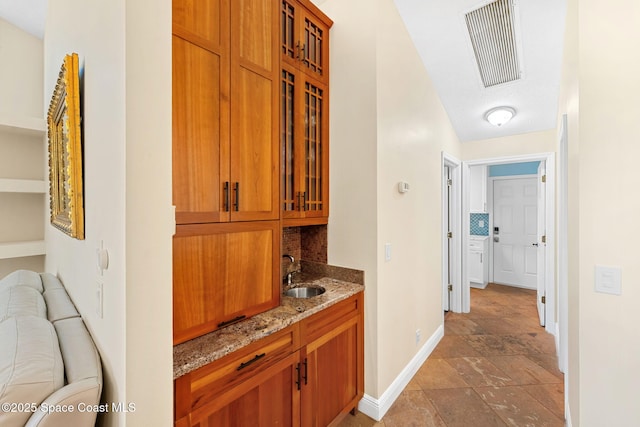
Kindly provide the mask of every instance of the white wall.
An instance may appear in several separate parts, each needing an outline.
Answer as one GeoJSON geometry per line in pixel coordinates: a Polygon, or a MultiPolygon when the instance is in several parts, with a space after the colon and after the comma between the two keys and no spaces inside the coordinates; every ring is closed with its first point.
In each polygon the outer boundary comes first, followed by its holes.
{"type": "Polygon", "coordinates": [[[570,280],[579,290],[571,295],[570,305],[579,304],[578,325],[570,332],[579,334],[579,341],[570,350],[579,354],[579,407],[570,409],[583,426],[620,425],[640,425],[637,397],[640,393],[640,335],[638,331],[640,295],[640,267],[635,239],[640,233],[638,189],[640,185],[640,176],[636,172],[640,149],[638,138],[640,131],[640,106],[634,96],[640,92],[640,52],[636,46],[640,35],[640,4],[618,0],[605,3],[593,0],[580,1],[578,16],[579,53],[578,58],[579,105],[579,139],[569,136],[570,144],[577,144],[578,187],[571,187],[569,197],[577,200],[579,212],[578,235],[578,271],[570,271],[570,280]],[[596,265],[619,266],[622,270],[622,295],[618,296],[596,293],[594,289],[594,269],[596,265]]]}
{"type": "MultiPolygon", "coordinates": [[[[43,118],[43,41],[0,18],[0,56],[3,60],[0,70],[0,117],[32,118],[43,118]]],[[[0,243],[19,241],[42,240],[44,233],[45,209],[44,196],[40,194],[0,193],[0,243]]],[[[46,162],[44,137],[7,133],[0,130],[0,178],[43,180],[44,174],[43,164],[46,162]]],[[[18,258],[0,259],[0,278],[17,269],[29,269],[35,271],[42,271],[44,267],[44,255],[18,258]]]]}
{"type": "Polygon", "coordinates": [[[579,47],[578,36],[578,0],[568,0],[565,32],[562,79],[558,112],[560,121],[563,114],[567,114],[568,156],[567,186],[568,190],[567,211],[568,268],[567,299],[566,327],[568,344],[568,368],[565,373],[566,395],[569,403],[565,413],[572,426],[580,426],[580,390],[579,317],[580,308],[579,301],[580,286],[579,271],[579,255],[580,251],[579,228],[580,221],[579,200],[579,190],[580,186],[579,175],[579,97],[578,64],[579,47]]]}
{"type": "Polygon", "coordinates": [[[170,1],[124,0],[97,3],[78,0],[50,0],[48,8],[44,42],[45,104],[49,101],[64,54],[78,52],[83,80],[83,118],[85,241],[72,239],[50,226],[45,231],[47,250],[46,270],[58,275],[64,283],[98,345],[102,358],[105,377],[103,402],[135,403],[135,413],[109,413],[100,418],[100,425],[172,425],[172,377],[171,236],[173,231],[171,209],[171,88],[170,1]],[[102,243],[109,252],[109,267],[101,277],[97,271],[95,251],[102,243]],[[96,315],[96,281],[104,283],[103,319],[96,315]]]}
{"type": "Polygon", "coordinates": [[[376,192],[377,170],[377,157],[375,45],[375,27],[368,24],[375,19],[375,10],[369,7],[369,0],[354,0],[347,2],[329,0],[320,7],[335,22],[331,30],[330,47],[330,220],[328,228],[328,263],[364,270],[367,289],[365,293],[365,386],[367,394],[378,395],[378,377],[377,373],[378,359],[377,313],[378,309],[377,284],[377,196],[376,192]]]}
{"type": "Polygon", "coordinates": [[[425,342],[443,322],[441,300],[441,151],[445,150],[456,156],[460,156],[460,146],[442,106],[392,0],[327,0],[319,5],[334,21],[331,36],[331,206],[329,232],[329,263],[365,269],[365,392],[376,400],[384,393],[425,342]],[[400,180],[410,182],[411,191],[402,196],[395,190],[400,180]],[[392,244],[392,261],[384,262],[384,243],[392,244]],[[415,344],[415,329],[421,329],[422,342],[415,344]]]}
{"type": "Polygon", "coordinates": [[[34,36],[29,34],[0,18],[0,53],[3,59],[3,65],[0,69],[0,113],[8,113],[30,117],[43,118],[42,92],[43,76],[42,61],[43,41],[34,36]]]}
{"type": "Polygon", "coordinates": [[[541,131],[518,135],[490,139],[465,142],[462,145],[462,160],[466,161],[511,156],[543,153],[556,151],[557,133],[555,129],[550,130],[541,131]]]}

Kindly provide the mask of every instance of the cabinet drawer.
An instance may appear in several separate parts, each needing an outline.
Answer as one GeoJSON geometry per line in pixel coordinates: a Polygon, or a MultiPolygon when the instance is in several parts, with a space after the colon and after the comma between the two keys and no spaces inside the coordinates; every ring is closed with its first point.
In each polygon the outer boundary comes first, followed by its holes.
{"type": "Polygon", "coordinates": [[[178,378],[175,382],[175,419],[179,419],[192,411],[213,400],[231,388],[261,372],[265,369],[296,351],[300,347],[299,330],[298,325],[296,324],[258,341],[190,373],[178,378]]]}
{"type": "Polygon", "coordinates": [[[300,322],[300,332],[304,342],[301,344],[305,345],[334,330],[352,318],[361,315],[364,309],[363,298],[363,293],[361,292],[324,310],[300,322]]]}

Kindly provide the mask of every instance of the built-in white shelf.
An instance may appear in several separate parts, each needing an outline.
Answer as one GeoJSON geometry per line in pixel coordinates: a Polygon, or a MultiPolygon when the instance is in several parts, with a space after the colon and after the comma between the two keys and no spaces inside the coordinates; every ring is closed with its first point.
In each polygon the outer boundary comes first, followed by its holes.
{"type": "Polygon", "coordinates": [[[11,179],[6,179],[0,178],[0,193],[38,193],[43,194],[47,192],[46,182],[42,180],[11,179]]]}
{"type": "Polygon", "coordinates": [[[12,242],[8,243],[0,243],[0,259],[6,259],[23,257],[43,255],[45,254],[45,240],[39,241],[12,242]]]}
{"type": "Polygon", "coordinates": [[[5,113],[0,113],[0,131],[32,135],[45,135],[47,128],[45,118],[40,118],[9,115],[5,113]]]}

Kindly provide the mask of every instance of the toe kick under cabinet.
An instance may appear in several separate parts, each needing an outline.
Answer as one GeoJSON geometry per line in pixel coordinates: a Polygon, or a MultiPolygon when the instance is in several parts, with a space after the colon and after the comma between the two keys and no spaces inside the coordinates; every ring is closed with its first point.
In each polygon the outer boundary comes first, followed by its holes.
{"type": "Polygon", "coordinates": [[[335,425],[355,407],[363,395],[363,293],[361,292],[303,320],[183,376],[175,380],[175,427],[278,426],[323,426],[335,425]]]}

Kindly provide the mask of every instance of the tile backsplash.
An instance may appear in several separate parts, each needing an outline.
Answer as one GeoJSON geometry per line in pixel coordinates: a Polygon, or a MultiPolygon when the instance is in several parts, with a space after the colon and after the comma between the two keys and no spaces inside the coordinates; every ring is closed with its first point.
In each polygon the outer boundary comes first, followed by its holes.
{"type": "Polygon", "coordinates": [[[470,213],[470,235],[489,236],[489,213],[470,213]]]}

